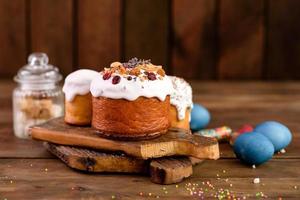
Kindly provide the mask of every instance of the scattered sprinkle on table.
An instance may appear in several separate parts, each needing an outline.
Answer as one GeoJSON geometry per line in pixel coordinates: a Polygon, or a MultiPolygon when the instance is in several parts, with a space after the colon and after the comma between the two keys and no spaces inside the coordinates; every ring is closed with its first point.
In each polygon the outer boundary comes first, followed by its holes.
{"type": "Polygon", "coordinates": [[[260,178],[254,178],[253,183],[255,184],[259,184],[260,182],[260,178]]]}
{"type": "Polygon", "coordinates": [[[295,184],[294,189],[298,189],[298,188],[295,184]]]}
{"type": "Polygon", "coordinates": [[[286,151],[285,149],[281,149],[280,152],[281,153],[283,154],[287,152],[286,151]]]}

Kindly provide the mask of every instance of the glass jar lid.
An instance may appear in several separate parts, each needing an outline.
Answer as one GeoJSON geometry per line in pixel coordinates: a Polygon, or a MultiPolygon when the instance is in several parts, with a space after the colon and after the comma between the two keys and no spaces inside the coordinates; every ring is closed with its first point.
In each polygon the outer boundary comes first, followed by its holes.
{"type": "Polygon", "coordinates": [[[54,83],[58,82],[62,79],[62,75],[60,73],[58,68],[52,65],[48,64],[49,58],[48,60],[48,56],[44,53],[32,53],[28,58],[28,63],[19,70],[17,74],[14,78],[15,81],[19,83],[34,84],[41,84],[54,83]]]}

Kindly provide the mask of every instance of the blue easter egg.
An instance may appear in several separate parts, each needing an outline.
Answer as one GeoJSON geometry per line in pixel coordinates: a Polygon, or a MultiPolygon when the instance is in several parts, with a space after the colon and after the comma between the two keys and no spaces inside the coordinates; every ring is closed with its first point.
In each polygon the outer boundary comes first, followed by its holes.
{"type": "Polygon", "coordinates": [[[204,107],[198,104],[193,104],[193,107],[191,113],[191,117],[190,126],[193,131],[197,131],[201,129],[202,129],[207,126],[210,121],[210,114],[208,110],[204,107]]]}
{"type": "Polygon", "coordinates": [[[267,121],[255,126],[257,127],[253,130],[260,133],[267,137],[273,144],[275,149],[275,151],[279,151],[287,146],[288,146],[292,139],[292,135],[290,130],[284,125],[278,122],[274,121],[267,121]]]}
{"type": "Polygon", "coordinates": [[[263,163],[271,159],[274,153],[274,147],[270,140],[268,138],[261,134],[256,132],[249,132],[241,135],[237,138],[234,144],[233,148],[237,158],[244,162],[245,163],[251,165],[258,165],[263,163]]]}

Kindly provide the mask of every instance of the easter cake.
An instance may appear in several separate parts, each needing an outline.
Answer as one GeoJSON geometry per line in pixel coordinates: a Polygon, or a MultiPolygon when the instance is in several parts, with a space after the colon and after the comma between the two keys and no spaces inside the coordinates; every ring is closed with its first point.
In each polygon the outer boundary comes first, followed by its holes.
{"type": "Polygon", "coordinates": [[[92,117],[92,98],[90,92],[90,86],[92,79],[99,75],[99,73],[95,71],[86,69],[82,69],[74,72],[68,75],[65,80],[63,88],[63,92],[65,93],[65,116],[64,118],[66,123],[76,125],[90,125],[92,117]]]}
{"type": "Polygon", "coordinates": [[[172,81],[173,87],[174,88],[171,95],[170,100],[171,105],[169,113],[169,118],[171,125],[172,128],[179,128],[187,130],[190,130],[190,124],[191,110],[193,106],[192,97],[192,89],[190,85],[184,79],[174,76],[169,76],[172,81]]]}
{"type": "Polygon", "coordinates": [[[97,76],[92,81],[90,89],[92,96],[93,115],[92,118],[92,127],[98,130],[99,134],[114,138],[128,138],[132,139],[143,138],[151,138],[166,133],[170,125],[169,121],[170,95],[173,89],[171,80],[166,76],[162,66],[153,65],[149,60],[139,60],[135,58],[125,63],[116,62],[112,63],[110,67],[105,69],[97,76]]]}

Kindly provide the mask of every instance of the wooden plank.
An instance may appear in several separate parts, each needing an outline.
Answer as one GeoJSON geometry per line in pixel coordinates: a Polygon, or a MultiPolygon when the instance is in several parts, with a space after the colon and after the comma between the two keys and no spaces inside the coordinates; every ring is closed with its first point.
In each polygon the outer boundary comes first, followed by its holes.
{"type": "Polygon", "coordinates": [[[137,57],[143,59],[151,59],[152,63],[157,64],[163,65],[165,69],[168,73],[169,69],[168,63],[169,65],[168,57],[169,49],[168,45],[169,37],[169,25],[170,21],[169,16],[169,1],[167,0],[163,1],[159,0],[129,0],[124,3],[124,56],[123,56],[126,61],[133,57],[137,57]]]}
{"type": "Polygon", "coordinates": [[[201,79],[214,79],[216,76],[216,69],[215,69],[217,49],[216,50],[217,45],[216,34],[217,36],[216,23],[217,9],[215,0],[188,0],[184,1],[180,0],[174,0],[172,6],[172,22],[173,26],[172,41],[172,74],[186,78],[201,79]]]}
{"type": "Polygon", "coordinates": [[[144,159],[155,158],[166,156],[179,155],[190,156],[202,159],[219,159],[219,153],[218,142],[213,138],[206,137],[188,134],[185,130],[168,130],[168,132],[156,138],[152,139],[137,141],[114,140],[112,139],[100,137],[98,131],[91,127],[77,127],[66,124],[63,118],[57,118],[52,120],[51,120],[46,123],[32,127],[31,132],[32,138],[58,144],[91,148],[100,150],[117,151],[122,151],[128,155],[144,159]]]}
{"type": "Polygon", "coordinates": [[[298,45],[300,42],[300,27],[298,26],[299,16],[299,12],[300,2],[292,0],[278,0],[276,1],[269,1],[268,23],[267,25],[268,29],[267,34],[268,41],[267,50],[267,55],[266,77],[269,79],[300,79],[300,46],[298,45]]]}
{"type": "Polygon", "coordinates": [[[245,196],[249,199],[257,199],[256,194],[261,191],[270,199],[286,198],[297,199],[300,195],[299,183],[300,171],[297,170],[300,164],[300,160],[296,159],[272,160],[265,164],[255,169],[243,165],[236,160],[229,159],[214,161],[207,161],[195,168],[193,176],[188,180],[176,185],[162,186],[150,183],[149,178],[130,174],[121,176],[113,174],[97,175],[93,174],[81,173],[71,170],[62,163],[56,160],[50,159],[0,159],[1,178],[0,182],[1,188],[1,197],[9,199],[40,199],[43,197],[49,199],[90,199],[96,197],[102,199],[136,199],[157,198],[176,199],[199,198],[198,193],[202,188],[204,199],[209,198],[221,189],[227,189],[237,197],[241,197],[245,196]],[[253,184],[253,179],[257,177],[261,179],[261,184],[253,184]],[[196,192],[195,196],[191,196],[191,191],[194,186],[196,192]],[[293,186],[298,186],[297,190],[293,186]]]}
{"type": "Polygon", "coordinates": [[[72,53],[73,45],[73,9],[72,0],[31,0],[30,3],[30,34],[31,32],[30,38],[31,46],[30,51],[35,52],[45,52],[49,57],[49,62],[54,65],[58,66],[62,73],[66,75],[72,71],[73,61],[72,53]]]}
{"type": "Polygon", "coordinates": [[[123,153],[119,152],[104,152],[83,148],[68,146],[54,144],[52,143],[44,142],[45,148],[54,155],[56,156],[68,166],[74,169],[90,172],[102,172],[133,173],[137,173],[144,174],[148,173],[148,169],[149,161],[136,158],[128,156],[123,153]]]}
{"type": "Polygon", "coordinates": [[[151,161],[150,166],[150,176],[151,176],[150,180],[155,183],[162,184],[171,184],[178,183],[183,181],[183,179],[190,177],[193,173],[193,169],[191,160],[189,158],[185,157],[176,157],[178,158],[170,157],[165,157],[161,158],[158,158],[151,161]]]}
{"type": "Polygon", "coordinates": [[[194,95],[194,102],[207,102],[211,108],[217,108],[221,110],[224,110],[238,108],[251,109],[259,111],[261,109],[266,111],[270,111],[274,106],[274,104],[278,104],[277,110],[271,112],[279,111],[284,109],[292,112],[289,114],[293,114],[293,108],[295,112],[298,111],[299,113],[299,108],[300,102],[297,100],[300,100],[300,95],[295,94],[295,95],[289,94],[291,95],[274,95],[270,94],[266,95],[253,95],[249,94],[241,95],[235,94],[225,96],[220,102],[218,98],[219,94],[213,95],[194,95]],[[289,107],[286,107],[287,103],[290,103],[289,107]]]}
{"type": "Polygon", "coordinates": [[[78,38],[78,50],[77,54],[78,58],[78,66],[81,68],[88,68],[93,69],[99,71],[108,66],[111,62],[115,61],[120,60],[121,56],[121,0],[91,0],[87,1],[79,0],[77,8],[78,8],[77,26],[78,38]]]}
{"type": "Polygon", "coordinates": [[[119,152],[107,152],[99,151],[83,148],[74,147],[70,146],[59,145],[45,142],[44,145],[47,149],[49,151],[56,156],[68,166],[74,169],[89,172],[104,172],[127,173],[134,173],[145,174],[150,175],[150,180],[155,183],[160,184],[171,184],[180,182],[184,179],[192,175],[192,164],[191,160],[187,157],[167,157],[150,160],[144,160],[128,156],[123,153],[119,152]]]}
{"type": "Polygon", "coordinates": [[[218,72],[218,77],[221,79],[258,79],[262,78],[262,72],[264,45],[264,0],[246,0],[242,1],[236,0],[220,0],[220,14],[219,37],[220,47],[219,51],[218,72]]]}
{"type": "Polygon", "coordinates": [[[261,81],[244,81],[240,82],[236,81],[224,81],[220,82],[212,81],[189,81],[191,84],[193,90],[193,94],[196,95],[218,96],[222,95],[222,98],[233,95],[247,95],[252,96],[274,94],[280,95],[282,96],[290,94],[291,95],[300,94],[300,87],[299,82],[295,81],[276,82],[268,81],[269,82],[261,81]]]}
{"type": "Polygon", "coordinates": [[[25,0],[14,1],[8,0],[1,0],[0,3],[0,42],[1,46],[0,51],[0,78],[12,78],[16,74],[18,69],[25,64],[26,60],[26,53],[27,49],[26,40],[26,15],[25,0]]]}
{"type": "Polygon", "coordinates": [[[0,130],[0,158],[53,158],[53,156],[46,151],[46,150],[40,142],[28,139],[28,140],[15,137],[12,128],[12,124],[8,124],[10,125],[3,125],[7,127],[1,127],[0,130]]]}

